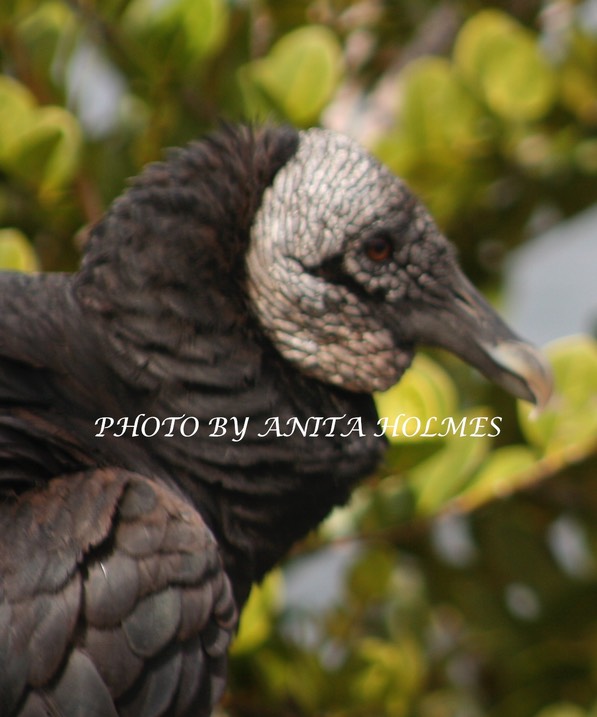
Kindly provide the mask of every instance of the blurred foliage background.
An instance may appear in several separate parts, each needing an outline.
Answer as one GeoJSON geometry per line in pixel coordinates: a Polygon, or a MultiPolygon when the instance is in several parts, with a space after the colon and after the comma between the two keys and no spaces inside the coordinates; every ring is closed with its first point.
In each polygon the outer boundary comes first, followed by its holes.
{"type": "MultiPolygon", "coordinates": [[[[320,124],[349,132],[369,147],[424,198],[444,230],[458,245],[465,270],[499,304],[505,263],[511,251],[558,221],[594,205],[597,200],[597,9],[594,2],[512,0],[490,3],[462,0],[2,0],[0,7],[0,268],[24,270],[74,270],[89,226],[145,163],[215,127],[220,118],[282,121],[301,127],[320,124]]],[[[230,688],[221,711],[229,717],[327,715],[341,717],[597,717],[597,342],[589,335],[564,337],[546,349],[554,367],[557,394],[538,420],[446,354],[423,354],[399,386],[378,399],[381,416],[454,417],[501,417],[499,437],[474,437],[393,435],[386,465],[357,492],[351,505],[339,511],[252,595],[232,656],[230,688]]]]}

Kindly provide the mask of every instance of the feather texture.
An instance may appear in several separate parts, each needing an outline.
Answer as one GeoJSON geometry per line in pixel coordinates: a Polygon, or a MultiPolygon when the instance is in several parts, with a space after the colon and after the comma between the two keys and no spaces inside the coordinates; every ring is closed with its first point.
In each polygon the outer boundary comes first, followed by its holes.
{"type": "Polygon", "coordinates": [[[345,502],[356,483],[373,470],[385,450],[370,392],[398,380],[421,339],[449,347],[523,398],[547,392],[548,380],[536,355],[505,328],[458,273],[453,253],[423,208],[403,185],[350,140],[318,130],[300,134],[289,128],[238,128],[225,129],[146,169],[92,230],[81,268],[74,276],[0,274],[0,714],[4,717],[207,717],[225,687],[227,649],[251,586],[335,506],[345,502]],[[372,257],[367,247],[382,236],[382,251],[372,257]]]}

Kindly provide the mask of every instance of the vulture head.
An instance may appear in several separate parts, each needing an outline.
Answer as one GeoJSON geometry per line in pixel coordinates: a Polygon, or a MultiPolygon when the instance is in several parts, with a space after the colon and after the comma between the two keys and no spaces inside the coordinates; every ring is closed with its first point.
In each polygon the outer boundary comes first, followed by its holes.
{"type": "Polygon", "coordinates": [[[543,407],[551,392],[550,372],[539,352],[514,334],[461,272],[453,247],[441,233],[424,206],[401,181],[349,137],[322,128],[299,132],[286,127],[257,130],[230,128],[172,154],[167,162],[152,164],[115,203],[93,232],[75,286],[81,306],[103,315],[118,370],[136,385],[152,390],[177,378],[209,390],[216,386],[263,388],[269,367],[286,374],[290,386],[313,380],[333,389],[366,396],[393,386],[409,365],[418,345],[446,348],[513,395],[543,407]]]}
{"type": "MultiPolygon", "coordinates": [[[[371,394],[396,384],[421,344],[450,350],[516,396],[543,406],[551,391],[550,373],[539,353],[512,332],[460,271],[452,245],[444,238],[425,208],[401,181],[350,138],[331,131],[233,127],[172,153],[167,161],[150,165],[92,231],[81,269],[73,284],[87,323],[98,332],[106,361],[127,388],[109,391],[125,408],[98,406],[95,415],[120,415],[194,416],[206,427],[214,416],[251,421],[241,441],[227,436],[218,441],[199,435],[192,441],[157,435],[144,447],[142,458],[155,473],[156,458],[194,500],[222,544],[234,545],[250,578],[263,575],[293,542],[318,524],[333,506],[345,502],[354,486],[378,464],[385,442],[376,432],[377,416],[371,394]],[[269,416],[306,421],[311,417],[360,416],[365,424],[362,437],[286,435],[283,441],[259,431],[269,416]],[[243,548],[248,532],[258,544],[247,561],[243,548]]],[[[133,469],[139,464],[138,446],[118,441],[110,447],[133,469]]],[[[89,406],[94,398],[95,381],[91,379],[89,406]]]]}
{"type": "Polygon", "coordinates": [[[447,348],[515,396],[542,406],[551,394],[549,371],[537,351],[518,338],[503,322],[458,268],[454,248],[442,235],[425,208],[401,182],[352,139],[331,131],[312,129],[300,134],[296,152],[278,172],[264,194],[253,224],[247,258],[248,289],[252,305],[263,328],[282,355],[308,375],[355,392],[383,391],[397,382],[410,363],[418,344],[447,348]]]}

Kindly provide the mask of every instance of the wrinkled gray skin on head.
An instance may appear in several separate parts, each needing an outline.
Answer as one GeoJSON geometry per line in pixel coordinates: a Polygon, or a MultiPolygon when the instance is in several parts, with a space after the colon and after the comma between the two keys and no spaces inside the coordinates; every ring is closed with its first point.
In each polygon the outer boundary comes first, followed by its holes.
{"type": "Polygon", "coordinates": [[[247,257],[249,291],[262,324],[281,354],[308,374],[351,390],[368,392],[384,390],[396,383],[412,360],[412,344],[406,337],[401,347],[399,338],[388,326],[380,300],[393,304],[417,297],[433,279],[430,273],[434,264],[450,250],[422,205],[418,203],[402,182],[350,138],[325,130],[313,129],[302,133],[297,153],[278,173],[273,184],[266,192],[253,226],[252,245],[247,257]],[[382,265],[366,258],[365,241],[378,233],[390,234],[396,243],[395,257],[382,265]],[[341,271],[357,283],[353,286],[328,281],[325,263],[341,256],[341,271]],[[355,293],[358,284],[365,295],[355,293]],[[419,246],[424,236],[427,245],[419,246]]]}
{"type": "Polygon", "coordinates": [[[442,236],[426,210],[401,182],[350,138],[329,131],[314,129],[301,133],[297,153],[280,170],[265,193],[254,223],[247,259],[248,291],[261,326],[282,355],[309,375],[352,391],[369,393],[386,389],[397,382],[411,361],[417,344],[437,345],[454,353],[513,395],[543,406],[551,394],[551,374],[540,354],[511,331],[458,268],[452,245],[442,236]]]}

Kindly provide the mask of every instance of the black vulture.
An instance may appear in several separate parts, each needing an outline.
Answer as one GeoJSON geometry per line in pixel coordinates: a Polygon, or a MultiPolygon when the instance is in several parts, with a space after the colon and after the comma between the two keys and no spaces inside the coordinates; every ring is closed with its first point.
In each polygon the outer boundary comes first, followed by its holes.
{"type": "Polygon", "coordinates": [[[549,394],[549,373],[537,352],[510,331],[457,268],[454,251],[421,204],[400,181],[349,138],[327,130],[227,127],[147,168],[90,232],[80,270],[72,275],[3,273],[0,278],[0,710],[1,716],[172,717],[208,715],[224,690],[227,647],[250,588],[335,506],[346,502],[353,488],[377,466],[385,448],[371,394],[397,383],[420,343],[447,348],[514,395],[542,404],[549,394]],[[309,430],[277,430],[289,426],[309,426],[309,430]]]}

